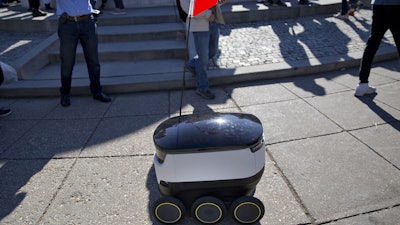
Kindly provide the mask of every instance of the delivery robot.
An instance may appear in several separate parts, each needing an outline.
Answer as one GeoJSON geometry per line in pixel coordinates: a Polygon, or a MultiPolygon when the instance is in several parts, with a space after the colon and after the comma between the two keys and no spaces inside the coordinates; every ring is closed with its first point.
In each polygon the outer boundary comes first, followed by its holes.
{"type": "Polygon", "coordinates": [[[240,224],[252,224],[258,222],[264,215],[264,206],[262,202],[253,196],[257,185],[263,174],[265,163],[265,151],[262,125],[258,118],[251,114],[237,113],[214,113],[210,114],[186,115],[171,118],[161,123],[154,132],[153,139],[156,150],[154,157],[154,164],[159,190],[162,196],[156,201],[152,207],[153,216],[159,221],[165,224],[174,224],[180,221],[187,213],[203,224],[214,224],[220,222],[226,217],[230,217],[240,224]]]}

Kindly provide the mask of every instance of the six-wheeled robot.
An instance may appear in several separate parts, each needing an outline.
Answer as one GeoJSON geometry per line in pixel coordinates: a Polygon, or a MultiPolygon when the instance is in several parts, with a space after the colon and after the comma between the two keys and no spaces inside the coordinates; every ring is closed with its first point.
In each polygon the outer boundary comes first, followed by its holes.
{"type": "Polygon", "coordinates": [[[262,202],[253,196],[257,185],[263,174],[265,162],[265,154],[262,124],[258,118],[251,114],[237,113],[213,113],[211,114],[194,114],[175,117],[162,122],[155,130],[153,138],[156,149],[154,156],[154,164],[159,190],[162,195],[152,206],[153,216],[159,221],[166,224],[174,224],[181,220],[188,211],[192,217],[205,224],[214,224],[221,221],[228,215],[240,224],[252,224],[258,222],[264,215],[264,206],[262,202]]]}

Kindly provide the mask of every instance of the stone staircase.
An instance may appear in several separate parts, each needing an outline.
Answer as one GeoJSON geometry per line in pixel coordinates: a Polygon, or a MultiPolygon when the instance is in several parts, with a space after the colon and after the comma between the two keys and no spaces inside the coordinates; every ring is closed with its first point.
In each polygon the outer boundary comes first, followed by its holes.
{"type": "MultiPolygon", "coordinates": [[[[179,88],[182,84],[183,67],[186,54],[186,44],[184,38],[184,24],[180,21],[176,7],[168,6],[133,8],[127,8],[125,15],[112,15],[108,9],[98,19],[99,45],[99,51],[102,69],[102,85],[107,93],[117,93],[141,91],[147,91],[179,88]]],[[[58,39],[55,34],[18,61],[18,70],[21,81],[0,89],[0,96],[41,96],[58,95],[59,79],[59,64],[58,39]]],[[[340,0],[319,0],[312,6],[299,6],[295,0],[286,3],[291,7],[269,7],[246,0],[225,4],[222,9],[227,23],[246,23],[323,14],[334,14],[340,7],[340,0]]],[[[78,48],[76,63],[73,74],[72,94],[89,94],[87,72],[82,50],[78,48]]],[[[46,19],[46,29],[55,31],[57,20],[56,15],[50,15],[46,19]]],[[[189,79],[187,85],[191,88],[194,84],[193,79],[189,79]]],[[[24,21],[13,21],[16,23],[24,21]]]]}

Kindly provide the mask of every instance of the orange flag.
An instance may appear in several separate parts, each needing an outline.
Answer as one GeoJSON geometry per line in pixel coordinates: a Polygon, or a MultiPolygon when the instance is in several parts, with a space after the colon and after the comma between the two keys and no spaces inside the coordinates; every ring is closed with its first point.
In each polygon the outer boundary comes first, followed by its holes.
{"type": "Polygon", "coordinates": [[[195,16],[199,14],[212,7],[218,3],[218,0],[193,0],[191,1],[191,5],[193,8],[192,15],[195,16]]]}

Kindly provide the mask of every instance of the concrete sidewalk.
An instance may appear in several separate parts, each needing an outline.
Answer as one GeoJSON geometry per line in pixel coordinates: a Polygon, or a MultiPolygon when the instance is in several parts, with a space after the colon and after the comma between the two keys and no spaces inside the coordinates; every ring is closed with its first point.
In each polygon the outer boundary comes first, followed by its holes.
{"type": "MultiPolygon", "coordinates": [[[[377,95],[357,98],[352,95],[358,79],[356,68],[304,77],[277,79],[216,87],[216,100],[202,100],[191,90],[185,91],[183,101],[183,113],[244,112],[254,114],[262,121],[265,133],[267,154],[265,171],[254,195],[265,203],[266,212],[260,224],[282,225],[295,224],[363,224],[376,224],[397,225],[400,220],[400,100],[400,67],[398,60],[374,65],[369,83],[377,87],[377,95]]],[[[0,98],[0,106],[9,107],[14,111],[11,115],[0,119],[0,224],[159,224],[149,214],[149,205],[160,197],[152,164],[154,148],[152,138],[155,128],[164,120],[179,113],[180,90],[112,95],[113,101],[109,103],[100,103],[87,96],[73,96],[71,107],[65,108],[60,106],[58,97],[35,98],[0,98]]],[[[191,218],[187,218],[180,224],[199,224],[191,218]]],[[[221,224],[234,224],[231,220],[225,219],[221,224]]]]}

